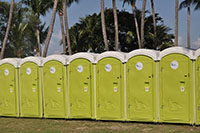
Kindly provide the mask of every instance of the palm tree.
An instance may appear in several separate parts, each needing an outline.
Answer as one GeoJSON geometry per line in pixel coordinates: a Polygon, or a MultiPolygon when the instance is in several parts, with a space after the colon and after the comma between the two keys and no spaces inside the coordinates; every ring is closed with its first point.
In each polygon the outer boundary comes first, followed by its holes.
{"type": "Polygon", "coordinates": [[[139,28],[136,15],[136,0],[123,0],[123,7],[125,3],[127,3],[131,5],[132,7],[132,8],[134,19],[136,30],[137,37],[139,48],[143,48],[141,46],[140,34],[139,33],[139,28]]]}
{"type": "Polygon", "coordinates": [[[154,4],[154,0],[151,0],[152,13],[153,19],[154,35],[154,45],[157,46],[157,39],[156,26],[156,20],[155,11],[154,4]]]}
{"type": "Polygon", "coordinates": [[[178,46],[178,10],[179,0],[176,0],[175,3],[175,46],[178,46]]]}
{"type": "Polygon", "coordinates": [[[188,27],[187,32],[187,45],[189,49],[191,47],[190,40],[190,14],[191,16],[190,12],[190,8],[192,1],[193,0],[185,0],[183,1],[182,1],[179,7],[180,11],[182,8],[187,8],[187,14],[188,12],[187,19],[187,29],[188,27]]]}
{"type": "Polygon", "coordinates": [[[52,16],[49,29],[48,32],[47,39],[46,37],[45,45],[43,53],[43,57],[46,57],[47,56],[47,52],[50,41],[52,34],[55,21],[56,12],[57,8],[58,0],[54,0],[54,4],[52,14],[52,16]]]}
{"type": "Polygon", "coordinates": [[[66,54],[66,47],[65,34],[63,20],[63,11],[61,8],[58,13],[59,13],[60,24],[61,28],[62,38],[63,50],[63,54],[66,54]]]}
{"type": "Polygon", "coordinates": [[[118,33],[118,20],[116,6],[116,0],[112,0],[113,6],[113,13],[114,17],[115,31],[115,50],[118,51],[118,44],[119,40],[118,33]]]}
{"type": "Polygon", "coordinates": [[[30,7],[33,13],[33,15],[35,15],[37,19],[36,24],[36,33],[37,43],[37,47],[36,51],[38,56],[41,56],[41,47],[40,32],[39,28],[40,26],[41,21],[40,20],[40,16],[43,15],[41,16],[46,16],[46,14],[50,8],[51,6],[51,2],[48,0],[22,0],[22,4],[23,3],[29,7],[30,7]]]}
{"type": "Polygon", "coordinates": [[[68,51],[69,55],[72,55],[71,44],[70,39],[69,35],[70,37],[69,32],[68,20],[67,13],[66,0],[63,0],[63,4],[64,14],[65,28],[67,39],[68,51]]]}
{"type": "Polygon", "coordinates": [[[108,43],[106,31],[105,21],[104,10],[104,0],[101,0],[101,18],[102,30],[104,42],[106,50],[109,51],[108,43]]]}
{"type": "Polygon", "coordinates": [[[63,1],[63,6],[64,14],[65,28],[66,35],[67,39],[67,43],[68,51],[69,55],[72,55],[71,45],[69,31],[68,21],[67,12],[67,5],[68,7],[71,6],[72,3],[74,2],[78,3],[80,1],[78,0],[66,0],[68,1],[64,0],[63,1]]]}
{"type": "Polygon", "coordinates": [[[144,22],[145,16],[146,4],[146,0],[143,0],[142,12],[141,23],[141,47],[144,48],[144,22]]]}
{"type": "Polygon", "coordinates": [[[9,31],[11,26],[11,24],[13,13],[13,9],[15,1],[13,0],[11,0],[10,10],[9,13],[9,17],[6,31],[6,34],[4,38],[3,45],[1,51],[1,59],[3,59],[4,55],[5,48],[8,38],[9,31]]]}

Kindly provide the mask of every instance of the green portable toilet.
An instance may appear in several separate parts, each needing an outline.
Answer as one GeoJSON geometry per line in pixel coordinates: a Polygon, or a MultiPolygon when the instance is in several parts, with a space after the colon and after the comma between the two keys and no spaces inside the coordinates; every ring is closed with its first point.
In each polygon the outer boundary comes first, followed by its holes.
{"type": "Polygon", "coordinates": [[[125,120],[125,116],[124,91],[124,70],[125,56],[123,53],[117,52],[111,51],[113,52],[105,52],[96,56],[96,61],[95,59],[96,67],[96,96],[95,100],[96,106],[96,119],[99,120],[125,120]]]}
{"type": "Polygon", "coordinates": [[[159,69],[159,88],[160,118],[160,122],[177,123],[184,123],[193,124],[194,122],[194,103],[193,76],[193,61],[192,61],[194,57],[193,55],[193,51],[180,47],[173,47],[162,51],[158,59],[160,60],[159,69]]]}
{"type": "Polygon", "coordinates": [[[78,53],[69,57],[68,68],[68,86],[69,106],[69,118],[87,118],[89,119],[94,118],[94,71],[94,57],[92,54],[86,53],[78,53]]]}
{"type": "Polygon", "coordinates": [[[9,58],[1,60],[0,61],[0,116],[4,116],[19,117],[19,104],[18,87],[18,67],[19,59],[9,58]]]}
{"type": "Polygon", "coordinates": [[[19,66],[19,81],[20,99],[20,116],[23,117],[42,117],[43,110],[42,105],[42,99],[41,80],[41,72],[42,58],[36,57],[28,57],[21,60],[19,66]]]}
{"type": "Polygon", "coordinates": [[[67,96],[66,81],[67,83],[66,76],[66,70],[67,60],[66,56],[58,55],[52,55],[43,59],[42,64],[43,68],[42,69],[43,88],[44,108],[44,117],[47,118],[67,118],[67,96]]]}
{"type": "Polygon", "coordinates": [[[196,119],[195,124],[200,125],[200,49],[199,49],[195,51],[195,61],[196,59],[195,64],[195,70],[194,68],[195,72],[194,70],[195,74],[195,111],[196,117],[195,117],[196,119]]]}
{"type": "Polygon", "coordinates": [[[157,51],[145,49],[138,49],[126,54],[126,103],[127,117],[127,121],[139,121],[152,122],[156,122],[157,120],[157,82],[156,84],[157,78],[157,62],[156,64],[157,58],[157,51]]]}

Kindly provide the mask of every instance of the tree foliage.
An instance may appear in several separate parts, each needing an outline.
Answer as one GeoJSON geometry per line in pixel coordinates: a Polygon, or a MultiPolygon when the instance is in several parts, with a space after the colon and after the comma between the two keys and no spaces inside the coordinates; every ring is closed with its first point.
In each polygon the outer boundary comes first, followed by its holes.
{"type": "MultiPolygon", "coordinates": [[[[36,34],[35,36],[36,26],[35,24],[37,20],[35,15],[33,15],[29,9],[25,7],[20,3],[16,3],[14,6],[13,18],[10,31],[9,33],[8,40],[5,50],[5,56],[3,57],[23,57],[35,55],[37,45],[36,34]]],[[[9,9],[9,3],[5,2],[0,2],[0,45],[2,45],[2,39],[5,35],[7,21],[9,16],[9,12],[7,12],[9,9]]],[[[45,27],[45,23],[39,25],[39,29],[41,33],[40,37],[41,41],[41,43],[43,43],[46,37],[47,31],[48,28],[45,27]]]]}
{"type": "MultiPolygon", "coordinates": [[[[79,22],[75,24],[70,29],[70,35],[72,46],[72,50],[74,53],[77,52],[90,51],[98,53],[105,51],[105,47],[103,41],[102,33],[101,31],[100,14],[98,14],[94,13],[93,15],[89,15],[84,18],[80,18],[79,22]]],[[[154,45],[154,35],[153,22],[152,15],[151,15],[147,12],[145,12],[149,15],[145,17],[145,30],[144,34],[145,40],[144,46],[145,48],[162,50],[163,49],[169,47],[173,45],[173,41],[172,41],[175,35],[169,34],[170,28],[164,25],[163,19],[157,14],[156,13],[157,31],[158,45],[154,45]]],[[[130,13],[125,11],[118,11],[119,29],[119,48],[124,52],[128,52],[130,51],[138,48],[138,44],[135,27],[134,21],[133,14],[130,13]]],[[[114,50],[115,44],[115,36],[114,23],[112,9],[107,9],[106,11],[105,9],[106,28],[108,35],[109,50],[114,50]]],[[[136,11],[136,16],[139,21],[141,18],[141,11],[137,10],[136,11]]],[[[142,24],[138,23],[140,27],[140,25],[142,24]]]]}

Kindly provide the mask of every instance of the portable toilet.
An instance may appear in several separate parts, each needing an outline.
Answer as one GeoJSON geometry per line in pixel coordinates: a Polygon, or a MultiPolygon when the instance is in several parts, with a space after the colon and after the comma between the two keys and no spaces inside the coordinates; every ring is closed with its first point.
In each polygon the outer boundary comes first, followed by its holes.
{"type": "Polygon", "coordinates": [[[157,120],[157,68],[157,51],[145,49],[138,49],[126,54],[126,99],[127,121],[139,121],[152,122],[156,122],[157,120]]]}
{"type": "Polygon", "coordinates": [[[195,124],[200,125],[200,49],[199,49],[195,51],[195,61],[196,59],[195,64],[195,108],[196,116],[196,120],[195,124]]]}
{"type": "Polygon", "coordinates": [[[19,105],[18,80],[18,67],[19,59],[9,58],[1,60],[0,61],[0,116],[4,116],[19,117],[19,105]]]}
{"type": "Polygon", "coordinates": [[[124,70],[125,56],[123,53],[111,51],[109,52],[105,52],[101,54],[97,55],[95,62],[96,64],[96,102],[95,100],[96,106],[96,119],[99,120],[125,120],[125,116],[124,91],[124,70]]]}
{"type": "Polygon", "coordinates": [[[67,118],[67,96],[66,81],[67,83],[66,76],[66,70],[67,60],[66,56],[58,55],[52,55],[43,59],[42,64],[43,68],[42,69],[43,88],[44,108],[44,117],[47,118],[67,118]]]}
{"type": "Polygon", "coordinates": [[[87,118],[89,119],[94,118],[94,71],[94,57],[92,54],[88,53],[78,53],[69,57],[68,65],[67,70],[68,68],[68,86],[69,106],[69,118],[87,118]]]}
{"type": "Polygon", "coordinates": [[[21,60],[19,66],[19,81],[20,99],[20,116],[23,117],[42,117],[43,112],[42,103],[42,99],[41,78],[41,74],[42,58],[38,57],[28,57],[21,60]]]}
{"type": "Polygon", "coordinates": [[[184,123],[193,124],[194,118],[194,110],[193,79],[193,61],[194,57],[193,55],[193,51],[180,47],[173,47],[164,50],[160,52],[160,55],[158,59],[160,60],[159,69],[159,88],[160,118],[160,122],[179,123],[184,123]]]}

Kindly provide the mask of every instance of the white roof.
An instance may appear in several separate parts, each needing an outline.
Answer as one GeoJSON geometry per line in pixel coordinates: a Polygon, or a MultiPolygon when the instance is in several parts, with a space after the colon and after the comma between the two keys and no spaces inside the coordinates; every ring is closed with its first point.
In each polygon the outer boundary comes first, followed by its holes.
{"type": "Polygon", "coordinates": [[[194,52],[194,59],[197,59],[200,55],[200,48],[198,49],[194,52]]]}
{"type": "Polygon", "coordinates": [[[157,59],[158,61],[157,57],[158,59],[159,52],[155,50],[145,49],[136,49],[138,50],[134,50],[126,54],[126,59],[125,60],[126,62],[131,58],[138,55],[144,55],[150,57],[154,60],[156,61],[157,59]]]}
{"type": "Polygon", "coordinates": [[[2,60],[0,60],[0,65],[7,63],[12,65],[16,68],[18,68],[19,63],[21,59],[17,58],[6,58],[2,60]]]}
{"type": "Polygon", "coordinates": [[[94,56],[94,55],[90,53],[86,53],[80,52],[82,53],[77,53],[69,57],[68,64],[70,64],[70,62],[76,59],[80,58],[89,60],[91,63],[95,63],[94,56]]]}
{"type": "Polygon", "coordinates": [[[45,57],[47,58],[43,58],[42,63],[42,67],[46,62],[51,61],[52,61],[52,60],[61,62],[63,65],[67,65],[68,59],[69,58],[65,55],[51,55],[49,56],[45,57]]]}
{"type": "Polygon", "coordinates": [[[99,63],[97,62],[104,58],[108,57],[112,57],[118,59],[123,63],[125,62],[125,53],[113,51],[108,51],[106,52],[105,52],[101,54],[97,54],[96,56],[95,63],[99,63]]]}
{"type": "Polygon", "coordinates": [[[160,56],[159,54],[158,60],[160,60],[165,56],[170,54],[177,53],[182,54],[187,56],[191,59],[194,59],[194,52],[191,50],[181,47],[170,47],[172,48],[168,48],[160,52],[160,56]]]}
{"type": "Polygon", "coordinates": [[[40,57],[27,57],[23,59],[22,59],[19,64],[19,67],[22,67],[20,66],[27,62],[32,62],[38,65],[38,66],[42,66],[42,59],[44,58],[40,57]]]}

